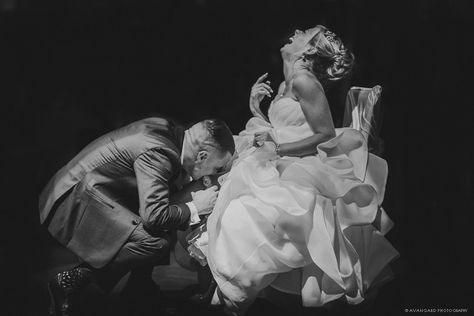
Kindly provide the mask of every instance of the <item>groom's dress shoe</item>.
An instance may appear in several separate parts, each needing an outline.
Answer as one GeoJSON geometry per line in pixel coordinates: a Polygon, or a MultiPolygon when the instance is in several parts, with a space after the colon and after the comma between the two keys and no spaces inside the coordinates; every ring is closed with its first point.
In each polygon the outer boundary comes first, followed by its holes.
{"type": "Polygon", "coordinates": [[[73,306],[72,302],[77,292],[87,284],[89,280],[87,273],[83,268],[75,268],[70,270],[58,273],[53,278],[48,284],[48,290],[51,302],[49,310],[49,314],[53,316],[73,316],[73,306]]]}
{"type": "Polygon", "coordinates": [[[72,295],[63,290],[59,284],[58,275],[56,275],[48,284],[48,289],[50,300],[49,315],[54,316],[72,316],[72,306],[71,302],[72,298],[72,295]]]}

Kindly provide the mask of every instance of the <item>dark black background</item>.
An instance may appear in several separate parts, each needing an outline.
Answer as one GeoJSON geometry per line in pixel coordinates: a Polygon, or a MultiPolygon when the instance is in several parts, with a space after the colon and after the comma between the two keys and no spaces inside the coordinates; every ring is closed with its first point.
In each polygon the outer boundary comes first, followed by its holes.
{"type": "Polygon", "coordinates": [[[354,73],[347,79],[328,88],[327,92],[336,126],[341,126],[345,94],[350,86],[382,85],[384,154],[390,169],[384,206],[396,225],[387,237],[401,253],[396,269],[397,275],[380,296],[378,310],[395,315],[402,312],[404,308],[469,307],[473,284],[471,274],[471,232],[470,215],[474,210],[473,167],[472,96],[474,8],[472,1],[354,1],[269,1],[204,0],[156,1],[131,0],[17,1],[0,1],[0,56],[1,60],[3,136],[1,144],[7,173],[2,182],[9,188],[5,198],[5,218],[2,241],[2,297],[14,304],[30,296],[29,281],[42,254],[38,228],[37,195],[49,177],[88,142],[103,133],[140,118],[152,115],[166,115],[186,124],[211,116],[223,118],[235,133],[241,130],[249,117],[248,96],[251,85],[259,75],[267,71],[275,91],[283,77],[279,49],[294,30],[324,24],[338,34],[355,53],[357,62],[354,73]]]}

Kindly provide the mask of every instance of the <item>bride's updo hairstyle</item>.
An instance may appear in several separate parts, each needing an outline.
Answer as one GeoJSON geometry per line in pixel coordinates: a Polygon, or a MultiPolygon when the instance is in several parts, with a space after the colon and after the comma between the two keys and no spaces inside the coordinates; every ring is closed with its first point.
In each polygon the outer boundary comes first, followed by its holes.
{"type": "Polygon", "coordinates": [[[355,57],[351,51],[345,47],[341,40],[337,35],[330,31],[325,26],[319,25],[315,27],[319,29],[309,42],[312,47],[302,55],[303,58],[312,62],[311,70],[320,81],[337,81],[349,74],[354,64],[355,57]]]}

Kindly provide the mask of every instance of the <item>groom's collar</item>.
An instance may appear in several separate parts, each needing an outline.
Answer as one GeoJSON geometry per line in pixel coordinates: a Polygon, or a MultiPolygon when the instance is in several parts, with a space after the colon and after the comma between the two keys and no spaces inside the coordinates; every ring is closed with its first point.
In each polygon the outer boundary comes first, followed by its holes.
{"type": "Polygon", "coordinates": [[[185,180],[185,183],[187,183],[192,180],[191,176],[189,175],[183,167],[184,159],[184,149],[185,141],[184,141],[187,136],[189,132],[188,131],[183,129],[183,131],[181,139],[181,143],[180,160],[182,173],[186,174],[189,179],[185,180]]]}
{"type": "Polygon", "coordinates": [[[184,129],[183,134],[181,138],[181,145],[180,158],[181,166],[183,166],[184,158],[184,149],[185,141],[184,141],[188,132],[189,131],[185,130],[184,129]]]}

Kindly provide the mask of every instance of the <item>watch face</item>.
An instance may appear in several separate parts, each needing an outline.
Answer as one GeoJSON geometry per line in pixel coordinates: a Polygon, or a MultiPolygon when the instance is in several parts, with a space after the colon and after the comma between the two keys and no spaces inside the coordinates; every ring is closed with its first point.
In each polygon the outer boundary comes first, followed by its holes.
{"type": "Polygon", "coordinates": [[[207,188],[211,187],[212,183],[212,182],[209,176],[204,176],[202,179],[202,181],[205,187],[207,188]]]}
{"type": "Polygon", "coordinates": [[[218,180],[219,186],[222,186],[226,179],[227,179],[228,173],[226,173],[218,177],[217,182],[218,180]]]}

